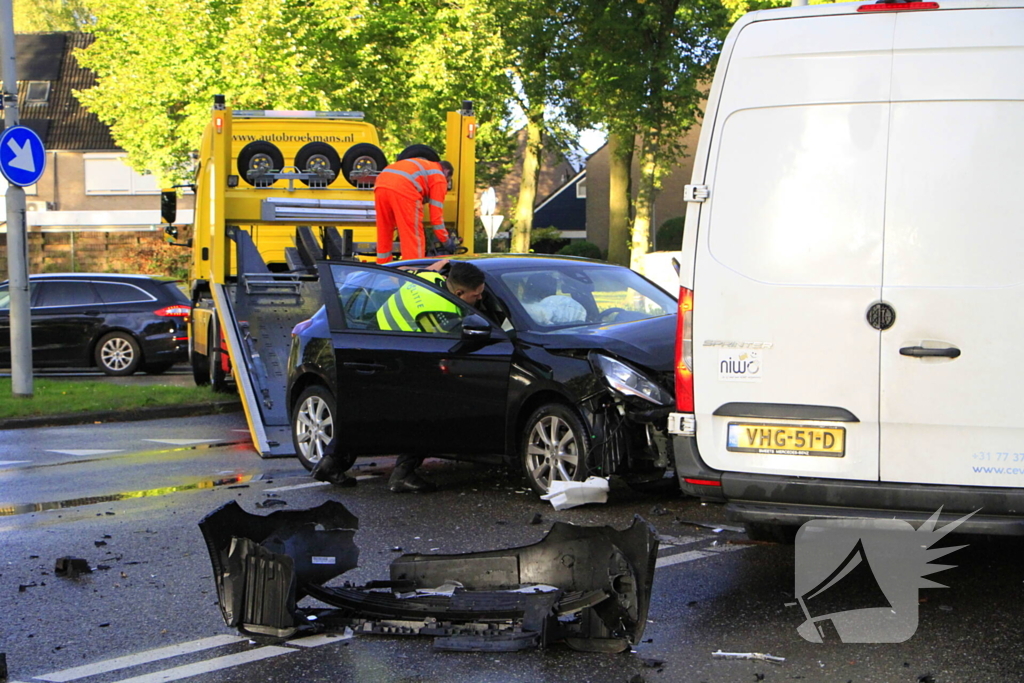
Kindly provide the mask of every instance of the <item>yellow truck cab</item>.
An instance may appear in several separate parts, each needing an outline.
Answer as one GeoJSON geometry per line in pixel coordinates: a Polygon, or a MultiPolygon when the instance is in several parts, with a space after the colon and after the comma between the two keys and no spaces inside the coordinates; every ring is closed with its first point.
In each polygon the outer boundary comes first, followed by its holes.
{"type": "MultiPolygon", "coordinates": [[[[375,128],[358,112],[271,111],[230,110],[218,95],[202,138],[194,190],[196,197],[190,245],[193,253],[191,273],[190,359],[196,384],[209,384],[222,391],[232,375],[241,397],[255,446],[263,457],[292,455],[285,396],[287,357],[292,326],[313,314],[321,302],[316,262],[367,257],[377,253],[373,188],[376,175],[388,164],[375,128]]],[[[475,172],[475,121],[471,102],[464,102],[461,110],[448,113],[445,155],[455,168],[444,211],[446,227],[472,245],[475,172]]],[[[169,234],[177,236],[175,194],[164,192],[163,215],[169,234]]]]}

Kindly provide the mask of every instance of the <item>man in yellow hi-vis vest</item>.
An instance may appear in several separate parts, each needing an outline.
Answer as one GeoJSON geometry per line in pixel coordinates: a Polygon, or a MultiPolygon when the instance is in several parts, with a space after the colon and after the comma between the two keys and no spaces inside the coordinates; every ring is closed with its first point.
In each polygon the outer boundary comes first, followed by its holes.
{"type": "MultiPolygon", "coordinates": [[[[458,305],[432,290],[434,287],[445,290],[473,307],[482,299],[485,286],[483,271],[471,264],[460,262],[452,263],[447,277],[437,272],[448,260],[436,262],[428,269],[415,273],[431,284],[422,286],[412,283],[404,284],[377,312],[377,322],[381,330],[436,333],[450,332],[461,322],[463,314],[458,305]]],[[[429,491],[435,488],[434,484],[423,479],[415,471],[423,462],[424,456],[403,453],[398,458],[388,484],[389,490],[396,493],[429,491]]]]}

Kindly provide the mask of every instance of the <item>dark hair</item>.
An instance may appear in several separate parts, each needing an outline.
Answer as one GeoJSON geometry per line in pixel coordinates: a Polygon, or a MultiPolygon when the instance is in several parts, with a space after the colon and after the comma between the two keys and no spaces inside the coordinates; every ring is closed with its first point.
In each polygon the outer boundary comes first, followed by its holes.
{"type": "Polygon", "coordinates": [[[452,287],[470,290],[475,290],[485,283],[485,275],[478,267],[470,263],[464,262],[456,261],[451,263],[449,272],[447,277],[452,287]]]}
{"type": "Polygon", "coordinates": [[[441,169],[446,172],[450,175],[454,175],[454,167],[451,162],[443,159],[440,163],[441,169]]]}
{"type": "Polygon", "coordinates": [[[407,147],[397,156],[396,161],[412,158],[420,158],[437,163],[441,161],[439,154],[430,146],[423,144],[415,144],[407,147]]]}

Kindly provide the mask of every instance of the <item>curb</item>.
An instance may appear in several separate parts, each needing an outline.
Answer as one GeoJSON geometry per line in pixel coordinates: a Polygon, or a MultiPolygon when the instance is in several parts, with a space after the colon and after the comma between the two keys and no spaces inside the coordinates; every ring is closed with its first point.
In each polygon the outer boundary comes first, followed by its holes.
{"type": "Polygon", "coordinates": [[[0,420],[0,430],[87,424],[98,422],[120,422],[196,416],[235,412],[242,411],[242,403],[236,400],[197,404],[145,407],[122,411],[100,411],[6,419],[0,420]]]}

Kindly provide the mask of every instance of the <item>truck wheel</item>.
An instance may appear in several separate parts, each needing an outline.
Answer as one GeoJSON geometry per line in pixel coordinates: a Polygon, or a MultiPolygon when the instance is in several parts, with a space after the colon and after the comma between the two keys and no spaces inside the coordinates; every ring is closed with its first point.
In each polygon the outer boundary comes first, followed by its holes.
{"type": "Polygon", "coordinates": [[[122,332],[113,332],[102,337],[95,347],[95,363],[106,374],[112,376],[125,376],[134,374],[142,361],[140,346],[130,334],[122,332]]]}
{"type": "Polygon", "coordinates": [[[229,389],[227,383],[228,373],[224,368],[224,360],[225,354],[221,347],[221,336],[219,330],[219,322],[215,322],[209,325],[208,355],[207,355],[209,371],[209,384],[212,390],[217,393],[228,393],[229,389]]]}
{"type": "MultiPolygon", "coordinates": [[[[322,142],[311,142],[301,148],[295,157],[294,164],[301,172],[311,172],[321,170],[332,170],[335,176],[326,185],[332,185],[341,173],[341,161],[337,152],[332,146],[322,142]]],[[[301,180],[307,187],[312,183],[308,180],[301,180]]]]}
{"type": "MultiPolygon", "coordinates": [[[[312,471],[325,455],[334,454],[336,442],[336,423],[337,415],[335,398],[324,385],[315,384],[306,388],[299,397],[292,412],[291,429],[296,454],[299,460],[307,470],[312,471]]],[[[339,457],[335,455],[335,466],[340,472],[350,468],[354,460],[351,456],[339,457]]]]}
{"type": "Polygon", "coordinates": [[[384,169],[388,163],[386,157],[381,149],[371,143],[359,143],[350,147],[345,153],[341,161],[341,169],[346,181],[355,186],[360,182],[360,174],[366,173],[375,175],[384,169]]]}
{"type": "Polygon", "coordinates": [[[546,494],[552,481],[584,481],[587,476],[586,459],[588,452],[586,437],[587,431],[582,421],[570,407],[560,403],[549,403],[538,408],[527,421],[521,442],[521,460],[526,478],[532,489],[540,495],[546,494]]]}
{"type": "Polygon", "coordinates": [[[272,143],[263,140],[259,140],[247,144],[238,154],[237,166],[240,177],[249,185],[265,187],[273,183],[265,181],[259,184],[248,177],[247,173],[252,170],[280,171],[284,165],[284,157],[280,150],[272,143]]]}

